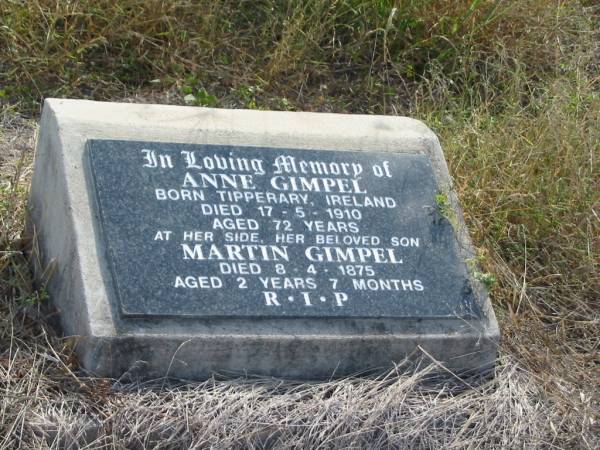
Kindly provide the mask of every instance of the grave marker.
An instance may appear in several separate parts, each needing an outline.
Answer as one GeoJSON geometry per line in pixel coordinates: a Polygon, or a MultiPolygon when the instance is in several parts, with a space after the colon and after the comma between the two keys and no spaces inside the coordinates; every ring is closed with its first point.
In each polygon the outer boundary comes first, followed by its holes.
{"type": "Polygon", "coordinates": [[[58,269],[48,286],[66,334],[79,336],[78,352],[85,367],[98,374],[117,377],[135,366],[142,377],[206,378],[216,370],[300,378],[320,378],[388,367],[415,352],[417,344],[453,369],[489,368],[495,358],[499,331],[486,294],[473,276],[467,260],[473,256],[437,139],[422,123],[407,118],[229,110],[48,99],[44,108],[30,203],[31,225],[38,237],[41,264],[36,268],[38,274],[53,260],[58,269]],[[449,210],[440,211],[439,195],[450,200],[449,210]]]}

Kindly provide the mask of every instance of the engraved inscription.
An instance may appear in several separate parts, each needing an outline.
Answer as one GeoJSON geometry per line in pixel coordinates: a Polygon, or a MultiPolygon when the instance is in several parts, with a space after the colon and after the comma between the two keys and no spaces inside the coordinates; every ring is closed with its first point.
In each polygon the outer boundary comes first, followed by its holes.
{"type": "Polygon", "coordinates": [[[163,316],[368,317],[471,317],[479,315],[450,223],[437,211],[435,200],[437,187],[429,159],[424,155],[305,150],[93,140],[88,143],[92,179],[98,206],[98,223],[104,235],[103,250],[107,257],[123,316],[163,316]]]}

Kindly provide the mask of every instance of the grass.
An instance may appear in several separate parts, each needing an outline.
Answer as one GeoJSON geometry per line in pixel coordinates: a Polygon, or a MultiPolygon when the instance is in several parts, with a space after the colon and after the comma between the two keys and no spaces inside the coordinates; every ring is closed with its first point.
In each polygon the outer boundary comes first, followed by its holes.
{"type": "Polygon", "coordinates": [[[0,294],[0,448],[115,447],[119,448],[252,447],[363,447],[476,448],[600,448],[600,118],[598,4],[580,1],[515,0],[510,2],[429,0],[255,1],[90,1],[6,0],[0,3],[0,294]],[[479,257],[480,273],[487,281],[504,336],[496,379],[485,382],[430,379],[429,368],[406,373],[403,365],[385,377],[304,384],[261,379],[210,380],[205,383],[128,385],[81,375],[70,352],[70,341],[53,334],[44,292],[33,289],[22,240],[24,210],[30,176],[35,126],[41,99],[50,95],[211,106],[410,115],[423,120],[439,134],[479,257]]]}
{"type": "Polygon", "coordinates": [[[470,104],[493,99],[507,89],[516,89],[526,95],[528,86],[515,86],[514,75],[517,71],[524,83],[559,70],[556,42],[566,51],[579,34],[579,30],[591,26],[577,4],[562,1],[552,8],[540,1],[495,2],[491,1],[345,0],[329,2],[318,0],[277,2],[266,0],[256,2],[132,0],[124,2],[89,0],[70,2],[5,0],[0,6],[0,34],[2,89],[7,99],[21,102],[21,107],[35,112],[42,96],[69,96],[106,99],[129,95],[139,89],[161,92],[170,91],[180,100],[189,88],[215,96],[220,106],[249,103],[248,96],[257,93],[256,107],[276,108],[284,97],[294,109],[397,113],[416,95],[433,96],[433,100],[446,99],[446,89],[459,93],[455,98],[470,104]]]}

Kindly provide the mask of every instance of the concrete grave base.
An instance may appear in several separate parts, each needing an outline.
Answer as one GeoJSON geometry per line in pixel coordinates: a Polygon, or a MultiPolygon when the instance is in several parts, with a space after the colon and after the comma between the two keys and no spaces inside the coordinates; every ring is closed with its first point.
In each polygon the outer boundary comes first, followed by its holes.
{"type": "Polygon", "coordinates": [[[36,239],[33,258],[37,278],[42,281],[52,271],[47,287],[52,301],[58,309],[65,335],[77,337],[77,352],[84,368],[99,376],[120,377],[128,370],[145,379],[167,376],[189,379],[204,379],[215,373],[252,374],[303,379],[321,379],[375,369],[386,369],[414,353],[418,346],[452,370],[486,369],[492,366],[497,356],[499,329],[485,289],[471,274],[470,281],[483,315],[483,319],[441,318],[223,318],[150,318],[122,317],[117,310],[113,282],[101,247],[89,179],[85,173],[84,147],[89,139],[107,139],[284,148],[415,153],[426,155],[431,161],[440,192],[447,193],[455,216],[454,227],[463,262],[474,256],[438,139],[426,126],[417,120],[401,117],[211,109],[203,108],[48,99],[44,106],[35,161],[35,171],[31,188],[29,229],[36,239]]]}

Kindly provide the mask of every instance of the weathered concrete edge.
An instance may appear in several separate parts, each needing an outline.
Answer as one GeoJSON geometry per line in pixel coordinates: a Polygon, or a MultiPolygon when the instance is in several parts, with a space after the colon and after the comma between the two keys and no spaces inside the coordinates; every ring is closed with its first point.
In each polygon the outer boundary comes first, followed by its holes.
{"type": "MultiPolygon", "coordinates": [[[[85,141],[90,138],[130,139],[197,143],[206,142],[242,145],[267,145],[275,147],[324,148],[342,150],[425,151],[432,160],[440,186],[446,184],[463,232],[459,233],[461,248],[470,258],[473,253],[437,137],[421,122],[409,118],[322,114],[318,113],[284,113],[253,111],[211,110],[192,108],[150,105],[116,104],[66,100],[48,100],[45,105],[36,161],[36,174],[39,166],[52,161],[51,148],[61,148],[65,151],[60,162],[61,173],[56,173],[54,189],[63,191],[68,197],[65,203],[57,206],[53,224],[64,220],[63,225],[46,234],[53,236],[61,229],[73,240],[61,244],[47,243],[41,247],[44,254],[58,255],[59,260],[67,261],[60,270],[69,275],[69,284],[59,287],[49,284],[49,289],[65,315],[65,333],[81,335],[84,361],[92,355],[105,361],[87,361],[86,367],[96,367],[100,374],[109,375],[110,358],[106,359],[105,355],[112,353],[117,343],[124,338],[117,338],[115,332],[116,326],[108,304],[108,297],[102,278],[96,269],[101,262],[94,246],[88,244],[94,240],[91,224],[92,218],[85,190],[81,157],[85,141]],[[285,134],[275,118],[282,114],[297,127],[304,119],[324,132],[307,133],[305,127],[300,126],[302,137],[285,134]],[[242,115],[247,124],[249,115],[259,130],[232,134],[231,118],[236,115],[242,115]],[[157,118],[166,117],[181,117],[175,127],[176,131],[182,128],[183,134],[174,133],[172,120],[167,129],[158,125],[157,118]],[[335,122],[345,121],[349,127],[342,127],[343,137],[330,132],[336,128],[323,125],[329,120],[335,122]],[[366,123],[384,129],[377,137],[369,136],[368,140],[360,139],[361,133],[369,135],[366,123]],[[212,126],[201,126],[196,122],[199,118],[212,126]],[[274,131],[266,126],[269,121],[275,121],[274,131]],[[77,301],[78,297],[87,301],[83,307],[77,301]],[[385,136],[385,131],[391,131],[392,136],[385,136]],[[219,123],[214,114],[222,116],[219,123]],[[52,130],[59,131],[52,137],[52,130]]],[[[483,328],[475,333],[477,341],[498,345],[499,330],[487,295],[477,280],[472,280],[473,286],[482,290],[478,295],[484,295],[482,305],[487,318],[483,328]]],[[[153,342],[164,330],[148,328],[136,337],[125,338],[153,342]]],[[[32,186],[32,213],[35,218],[37,192],[49,189],[43,186],[32,186]]],[[[169,342],[179,345],[187,339],[186,330],[180,330],[179,335],[169,337],[169,342]]],[[[437,357],[451,356],[446,348],[443,352],[430,351],[437,357]]],[[[328,340],[349,341],[348,336],[332,338],[328,340]]],[[[391,340],[407,339],[407,336],[393,335],[391,340]]],[[[486,365],[480,357],[473,365],[486,365]]],[[[229,340],[239,342],[238,336],[229,335],[229,340]]],[[[272,342],[272,336],[264,338],[264,342],[272,342]]],[[[43,242],[44,230],[38,230],[43,242]]],[[[430,338],[421,337],[419,341],[423,343],[430,338]]],[[[466,339],[468,331],[459,335],[466,339]]],[[[441,336],[431,336],[432,342],[441,336]]]]}
{"type": "Polygon", "coordinates": [[[54,158],[53,149],[62,148],[60,126],[52,108],[44,108],[42,113],[34,163],[34,176],[31,183],[26,228],[27,233],[33,238],[31,259],[36,282],[47,289],[52,294],[53,302],[60,310],[67,311],[70,325],[67,329],[70,335],[84,336],[94,334],[89,325],[89,313],[85,302],[77,301],[83,296],[84,284],[80,268],[79,254],[73,228],[73,219],[70,206],[69,191],[65,185],[66,179],[63,158],[54,158]],[[54,198],[54,203],[48,203],[49,195],[52,191],[60,194],[54,198]],[[45,227],[40,227],[35,224],[45,223],[45,227]]]}
{"type": "Polygon", "coordinates": [[[358,372],[391,370],[394,363],[422,358],[429,363],[438,363],[457,373],[472,372],[486,372],[493,368],[496,360],[496,346],[493,341],[483,339],[477,332],[467,335],[381,335],[347,336],[275,335],[258,338],[255,334],[231,336],[214,335],[174,336],[124,336],[116,338],[88,338],[79,342],[87,348],[82,353],[84,366],[94,374],[117,378],[128,372],[132,378],[147,379],[170,377],[189,379],[205,379],[216,373],[228,373],[235,376],[244,375],[255,375],[302,379],[325,379],[337,376],[348,376],[358,372]]]}

